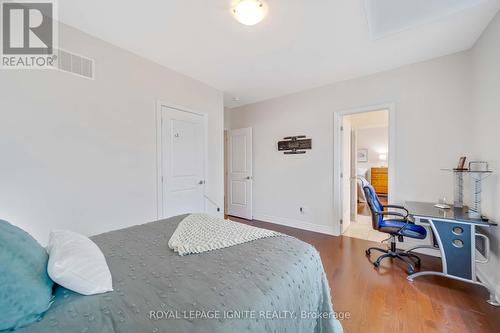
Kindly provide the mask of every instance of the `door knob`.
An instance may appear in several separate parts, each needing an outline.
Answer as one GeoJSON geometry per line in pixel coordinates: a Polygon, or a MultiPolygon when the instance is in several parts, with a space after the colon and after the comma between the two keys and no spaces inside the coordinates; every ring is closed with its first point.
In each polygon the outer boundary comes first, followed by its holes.
{"type": "Polygon", "coordinates": [[[205,181],[203,180],[201,180],[197,183],[200,185],[206,184],[205,183],[205,181]]]}
{"type": "Polygon", "coordinates": [[[250,180],[253,178],[250,176],[245,177],[246,180],[250,180]]]}

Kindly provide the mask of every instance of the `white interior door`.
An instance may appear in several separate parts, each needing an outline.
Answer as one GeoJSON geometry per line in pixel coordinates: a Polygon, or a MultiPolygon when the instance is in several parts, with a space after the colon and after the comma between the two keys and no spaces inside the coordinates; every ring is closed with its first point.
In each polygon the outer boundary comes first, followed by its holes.
{"type": "Polygon", "coordinates": [[[342,233],[346,231],[350,224],[351,220],[351,194],[351,157],[350,159],[351,151],[351,123],[349,117],[343,117],[342,122],[342,129],[341,133],[342,145],[341,168],[342,190],[342,233]]]}
{"type": "Polygon", "coordinates": [[[204,116],[163,106],[161,110],[162,122],[162,166],[163,216],[168,217],[188,213],[205,212],[204,202],[205,178],[204,174],[205,166],[205,135],[204,116]]]}
{"type": "Polygon", "coordinates": [[[228,134],[228,185],[228,214],[247,219],[253,219],[252,208],[252,128],[242,128],[244,129],[230,130],[228,134]]]}

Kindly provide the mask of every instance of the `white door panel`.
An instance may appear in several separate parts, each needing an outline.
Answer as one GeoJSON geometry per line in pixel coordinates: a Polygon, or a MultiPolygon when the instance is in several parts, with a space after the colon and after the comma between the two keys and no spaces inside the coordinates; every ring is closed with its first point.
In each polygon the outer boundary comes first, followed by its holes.
{"type": "Polygon", "coordinates": [[[163,195],[163,211],[165,217],[173,216],[188,213],[204,212],[204,165],[205,129],[203,116],[166,107],[162,107],[162,167],[163,181],[162,185],[163,195]]]}
{"type": "Polygon", "coordinates": [[[228,187],[228,214],[248,219],[253,219],[252,208],[252,187],[253,183],[252,176],[252,128],[243,128],[245,129],[229,130],[229,140],[228,187]]]}
{"type": "Polygon", "coordinates": [[[171,161],[172,167],[172,176],[195,176],[199,171],[199,159],[201,151],[198,150],[201,148],[198,144],[200,140],[198,137],[199,133],[196,132],[198,124],[174,119],[171,119],[172,128],[171,132],[174,136],[171,140],[172,157],[171,161]]]}
{"type": "Polygon", "coordinates": [[[231,138],[232,140],[230,144],[231,148],[231,171],[234,173],[244,173],[248,172],[248,167],[246,158],[247,152],[247,137],[245,134],[241,135],[237,134],[233,134],[231,138]]]}
{"type": "Polygon", "coordinates": [[[246,195],[247,191],[246,181],[237,181],[233,180],[232,182],[231,180],[231,191],[233,195],[231,197],[231,204],[234,205],[246,206],[248,204],[246,195]]]}

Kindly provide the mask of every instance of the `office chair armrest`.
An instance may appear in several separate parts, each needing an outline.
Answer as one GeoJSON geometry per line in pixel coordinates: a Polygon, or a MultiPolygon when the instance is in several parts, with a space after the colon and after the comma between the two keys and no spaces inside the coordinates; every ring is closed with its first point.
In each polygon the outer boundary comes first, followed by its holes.
{"type": "MultiPolygon", "coordinates": [[[[401,217],[405,222],[405,224],[401,227],[397,233],[397,234],[402,236],[402,231],[403,231],[411,224],[415,224],[410,220],[408,219],[408,215],[406,214],[407,215],[397,212],[387,211],[379,212],[379,214],[383,215],[396,216],[401,217]]],[[[383,206],[386,207],[388,206],[383,206]]]]}
{"type": "Polygon", "coordinates": [[[382,212],[378,212],[378,214],[382,215],[397,216],[405,219],[406,220],[407,215],[403,214],[399,212],[389,211],[380,211],[382,212]]]}
{"type": "Polygon", "coordinates": [[[386,208],[392,208],[399,209],[405,211],[406,215],[406,218],[409,214],[409,212],[404,206],[396,205],[384,205],[381,207],[386,208]]]}

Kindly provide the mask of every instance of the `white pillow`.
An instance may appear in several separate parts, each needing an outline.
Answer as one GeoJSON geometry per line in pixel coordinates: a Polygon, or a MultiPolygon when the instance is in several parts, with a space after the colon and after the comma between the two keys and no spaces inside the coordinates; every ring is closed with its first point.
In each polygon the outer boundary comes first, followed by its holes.
{"type": "Polygon", "coordinates": [[[47,271],[50,277],[56,283],[68,289],[84,295],[90,295],[108,292],[113,290],[111,274],[103,254],[97,245],[88,238],[84,236],[70,231],[58,230],[51,232],[49,242],[47,249],[49,256],[47,271]]]}

